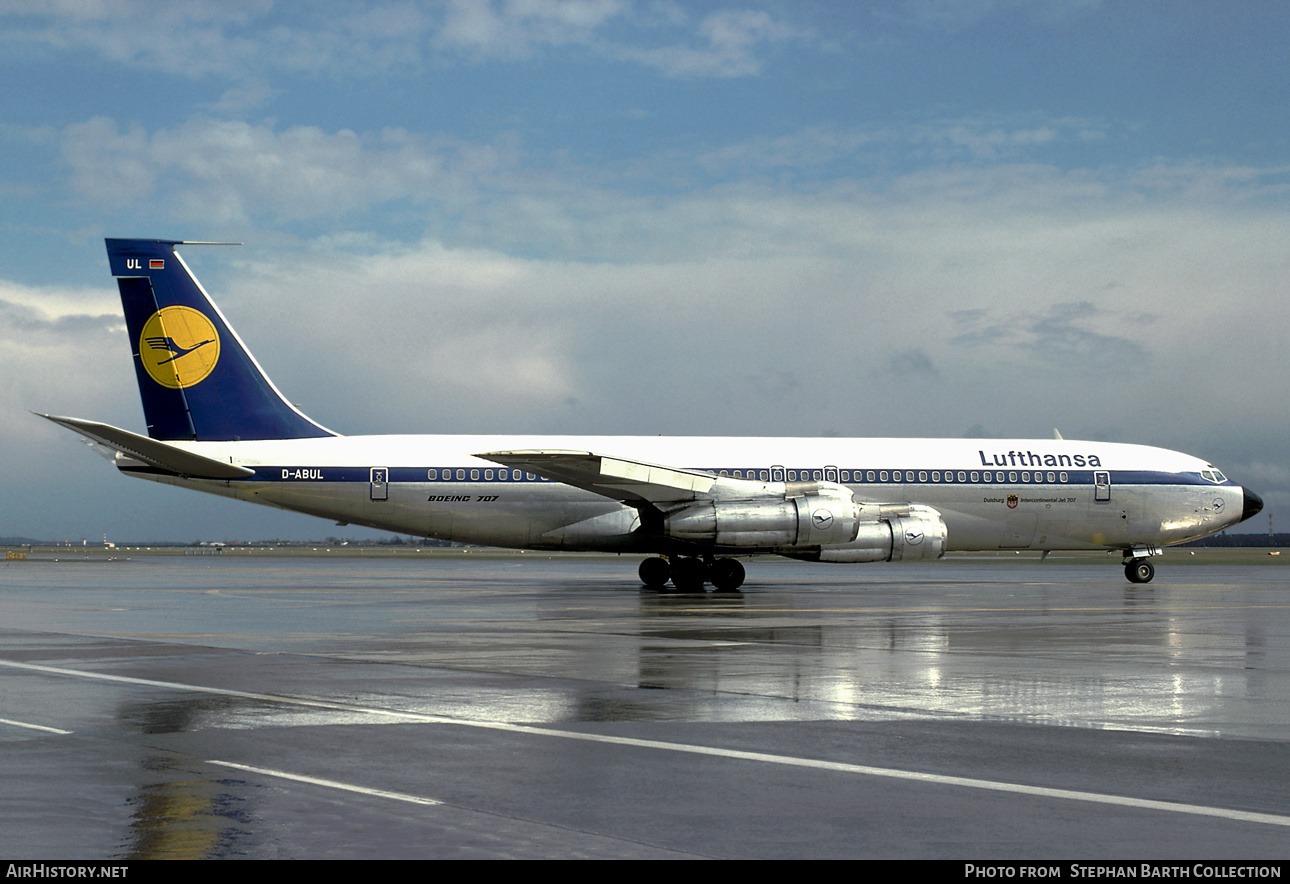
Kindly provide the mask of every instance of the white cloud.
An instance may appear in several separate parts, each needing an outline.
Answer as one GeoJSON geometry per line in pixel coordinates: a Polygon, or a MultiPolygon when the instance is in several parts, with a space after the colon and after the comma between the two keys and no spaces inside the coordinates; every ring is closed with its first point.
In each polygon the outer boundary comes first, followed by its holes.
{"type": "Polygon", "coordinates": [[[760,51],[769,45],[805,33],[757,9],[718,10],[693,23],[687,13],[659,15],[657,8],[624,0],[449,0],[422,2],[313,4],[301,15],[294,5],[257,0],[211,4],[162,0],[100,0],[93,2],[24,3],[4,9],[10,24],[0,34],[0,46],[15,52],[89,52],[114,63],[151,69],[187,78],[213,77],[261,80],[270,72],[300,72],[315,75],[369,78],[391,72],[421,70],[431,59],[441,63],[463,54],[471,61],[525,59],[544,49],[582,46],[602,57],[640,63],[671,76],[739,76],[757,73],[761,66],[760,51]]]}
{"type": "Polygon", "coordinates": [[[6,451],[28,454],[51,436],[45,423],[28,416],[29,411],[90,414],[106,402],[115,414],[124,409],[139,410],[122,397],[134,391],[124,324],[114,287],[80,290],[26,286],[0,280],[0,398],[0,410],[8,416],[0,433],[6,451]]]}
{"type": "Polygon", "coordinates": [[[504,0],[499,4],[486,0],[448,0],[443,22],[435,37],[437,45],[467,50],[479,56],[523,58],[539,47],[592,43],[597,31],[613,20],[622,18],[629,10],[628,4],[619,0],[504,0]]]}
{"type": "Polygon", "coordinates": [[[395,200],[417,203],[447,193],[493,171],[503,158],[499,148],[423,138],[395,128],[361,135],[347,129],[329,133],[313,126],[278,128],[197,116],[176,128],[148,133],[136,125],[122,130],[114,121],[100,117],[65,128],[61,141],[62,162],[70,169],[70,186],[76,194],[104,206],[125,206],[151,202],[170,215],[216,223],[244,223],[252,217],[291,219],[338,216],[395,200]]]}
{"type": "Polygon", "coordinates": [[[733,77],[755,75],[761,71],[763,60],[760,53],[767,45],[807,36],[808,32],[774,19],[765,11],[743,10],[724,10],[708,15],[699,22],[694,35],[686,44],[670,45],[647,48],[637,46],[615,45],[607,51],[612,56],[637,61],[672,77],[733,77]]]}

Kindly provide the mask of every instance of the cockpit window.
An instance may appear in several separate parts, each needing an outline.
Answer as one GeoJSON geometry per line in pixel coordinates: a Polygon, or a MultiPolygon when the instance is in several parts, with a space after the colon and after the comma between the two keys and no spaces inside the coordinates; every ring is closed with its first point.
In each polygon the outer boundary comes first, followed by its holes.
{"type": "Polygon", "coordinates": [[[1225,482],[1226,478],[1222,472],[1212,467],[1208,467],[1200,471],[1202,478],[1217,484],[1225,482]]]}

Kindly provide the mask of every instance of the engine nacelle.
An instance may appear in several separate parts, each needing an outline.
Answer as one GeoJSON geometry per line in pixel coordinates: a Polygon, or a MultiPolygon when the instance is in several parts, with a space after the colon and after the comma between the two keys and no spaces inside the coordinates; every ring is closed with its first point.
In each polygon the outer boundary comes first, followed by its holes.
{"type": "Polygon", "coordinates": [[[884,507],[876,520],[862,521],[854,539],[845,544],[826,546],[808,557],[814,561],[841,563],[857,563],[881,561],[926,561],[938,559],[944,554],[948,531],[940,513],[931,507],[919,505],[909,505],[902,507],[884,507]]]}
{"type": "Polygon", "coordinates": [[[663,532],[668,538],[689,543],[736,549],[790,549],[847,543],[855,538],[859,520],[859,510],[849,489],[834,483],[793,483],[785,486],[782,496],[736,500],[710,500],[691,503],[664,516],[663,532]]]}

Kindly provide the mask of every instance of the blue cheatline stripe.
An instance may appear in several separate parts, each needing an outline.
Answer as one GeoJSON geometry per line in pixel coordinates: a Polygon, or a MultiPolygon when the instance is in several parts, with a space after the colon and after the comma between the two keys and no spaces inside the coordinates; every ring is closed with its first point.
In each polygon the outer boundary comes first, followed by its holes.
{"type": "MultiPolygon", "coordinates": [[[[862,479],[870,470],[839,470],[852,478],[832,480],[854,487],[875,486],[897,488],[911,486],[945,488],[960,486],[981,487],[1005,487],[1040,490],[1051,487],[1096,485],[1095,473],[1108,472],[1111,486],[1187,485],[1216,490],[1237,488],[1235,483],[1214,484],[1195,474],[1158,471],[1123,471],[1107,470],[1053,471],[1059,475],[1065,473],[1065,480],[1047,481],[1047,471],[999,470],[926,470],[886,469],[888,481],[862,479]],[[942,481],[931,481],[932,472],[939,472],[942,481]],[[1031,476],[1031,481],[1023,481],[1019,478],[1024,471],[1031,476]],[[968,476],[967,481],[959,481],[956,475],[961,472],[968,476]],[[954,481],[945,481],[944,476],[954,474],[954,481]],[[918,481],[919,474],[927,474],[927,480],[918,481]],[[1044,475],[1043,481],[1034,481],[1033,476],[1044,475]],[[907,473],[913,473],[913,481],[904,478],[907,473]]],[[[388,467],[386,480],[391,483],[435,483],[448,485],[460,483],[499,483],[512,484],[545,481],[534,474],[508,468],[462,467],[417,467],[388,467]]],[[[255,476],[229,482],[371,482],[371,467],[313,466],[254,466],[255,476]]],[[[720,468],[703,470],[714,474],[725,473],[729,479],[736,469],[743,473],[743,480],[769,481],[759,478],[762,468],[720,468]]],[[[790,470],[799,477],[795,481],[823,481],[812,478],[817,468],[790,470]]],[[[135,468],[126,471],[141,473],[158,471],[135,468]]],[[[872,471],[878,476],[885,471],[875,467],[872,471]]]]}

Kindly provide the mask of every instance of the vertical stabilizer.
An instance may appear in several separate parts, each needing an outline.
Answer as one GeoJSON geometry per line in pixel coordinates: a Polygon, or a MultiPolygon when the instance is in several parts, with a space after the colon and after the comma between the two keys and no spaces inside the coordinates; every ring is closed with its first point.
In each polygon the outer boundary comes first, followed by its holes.
{"type": "Polygon", "coordinates": [[[289,404],[270,381],[174,249],[183,241],[106,239],[111,274],[118,280],[149,437],[160,440],[239,440],[304,438],[334,435],[289,404]]]}

